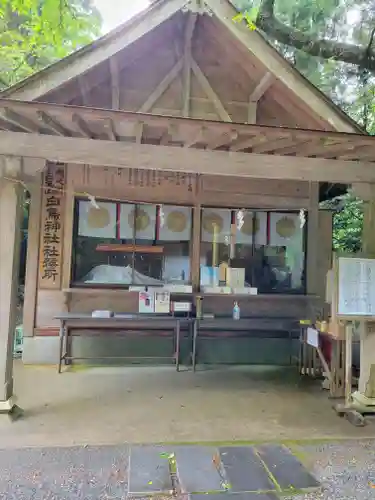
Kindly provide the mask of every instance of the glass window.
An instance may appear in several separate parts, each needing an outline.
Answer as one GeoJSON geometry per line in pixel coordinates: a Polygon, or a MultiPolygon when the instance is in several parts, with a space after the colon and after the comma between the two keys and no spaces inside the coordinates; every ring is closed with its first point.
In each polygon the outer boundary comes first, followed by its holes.
{"type": "Polygon", "coordinates": [[[168,283],[190,284],[190,247],[192,227],[192,209],[188,207],[148,204],[139,204],[77,200],[75,207],[73,256],[73,283],[85,285],[144,285],[155,286],[168,283]]]}
{"type": "Polygon", "coordinates": [[[228,286],[239,289],[245,287],[256,287],[259,293],[305,293],[305,222],[298,212],[271,212],[248,210],[241,209],[237,210],[203,208],[202,214],[200,286],[215,286],[224,284],[223,277],[228,286]],[[231,268],[228,272],[225,268],[231,268]]]}

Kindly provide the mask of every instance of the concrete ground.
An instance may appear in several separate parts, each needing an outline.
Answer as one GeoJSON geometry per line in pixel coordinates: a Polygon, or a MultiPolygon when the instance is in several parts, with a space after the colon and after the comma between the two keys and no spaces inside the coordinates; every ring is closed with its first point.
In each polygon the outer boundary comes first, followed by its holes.
{"type": "Polygon", "coordinates": [[[115,444],[126,443],[185,442],[282,441],[291,441],[311,439],[358,438],[375,437],[375,426],[371,423],[363,428],[355,428],[344,419],[337,417],[333,410],[327,392],[320,390],[319,384],[300,383],[295,371],[287,370],[267,372],[248,368],[225,368],[175,373],[173,367],[143,368],[139,367],[117,368],[94,368],[58,375],[55,367],[28,367],[17,361],[15,365],[15,391],[19,399],[18,403],[25,411],[24,418],[12,424],[6,416],[0,416],[0,448],[115,444]]]}

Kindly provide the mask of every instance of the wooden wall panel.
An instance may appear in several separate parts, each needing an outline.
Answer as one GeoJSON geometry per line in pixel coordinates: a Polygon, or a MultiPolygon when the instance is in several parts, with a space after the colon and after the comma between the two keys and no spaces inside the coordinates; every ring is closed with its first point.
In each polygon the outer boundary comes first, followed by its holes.
{"type": "Polygon", "coordinates": [[[162,203],[195,204],[197,189],[197,176],[178,173],[170,173],[158,171],[147,171],[135,169],[124,169],[91,167],[87,165],[72,165],[69,177],[69,186],[78,195],[88,193],[96,196],[127,201],[144,201],[162,203]]]}
{"type": "Polygon", "coordinates": [[[40,290],[39,288],[37,295],[36,316],[36,320],[35,324],[36,328],[45,327],[59,327],[59,321],[55,319],[55,316],[59,314],[67,311],[65,303],[65,298],[63,292],[59,290],[40,290]]]}
{"type": "Polygon", "coordinates": [[[244,179],[233,177],[211,176],[202,176],[200,183],[199,198],[203,204],[215,206],[240,207],[249,208],[265,208],[296,209],[307,208],[309,204],[309,186],[307,182],[251,179],[244,179]]]}

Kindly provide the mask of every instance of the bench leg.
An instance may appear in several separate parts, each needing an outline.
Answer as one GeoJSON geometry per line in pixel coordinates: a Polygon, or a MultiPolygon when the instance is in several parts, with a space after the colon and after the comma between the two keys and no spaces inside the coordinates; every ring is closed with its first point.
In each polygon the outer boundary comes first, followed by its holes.
{"type": "Polygon", "coordinates": [[[193,328],[193,339],[192,358],[193,370],[195,373],[196,369],[196,352],[197,342],[198,330],[197,321],[194,321],[193,328]]]}
{"type": "Polygon", "coordinates": [[[61,322],[59,334],[59,341],[60,339],[59,346],[59,356],[58,373],[61,373],[62,362],[63,356],[64,341],[65,331],[65,327],[64,322],[61,322]]]}
{"type": "Polygon", "coordinates": [[[180,363],[180,322],[181,321],[177,320],[176,327],[176,369],[177,373],[179,371],[180,363]]]}

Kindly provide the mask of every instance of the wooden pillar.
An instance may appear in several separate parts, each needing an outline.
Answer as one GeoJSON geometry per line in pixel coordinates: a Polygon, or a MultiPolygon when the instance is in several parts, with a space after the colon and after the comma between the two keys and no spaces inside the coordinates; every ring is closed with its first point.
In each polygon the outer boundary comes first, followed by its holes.
{"type": "Polygon", "coordinates": [[[307,266],[306,270],[307,284],[307,293],[312,295],[319,293],[319,288],[317,268],[318,264],[319,226],[319,182],[310,182],[310,199],[307,226],[307,266]]]}
{"type": "Polygon", "coordinates": [[[200,283],[199,284],[200,270],[200,252],[201,230],[201,205],[197,204],[194,208],[193,219],[193,224],[192,247],[192,254],[191,267],[192,265],[191,273],[192,283],[194,291],[198,290],[200,283]]]}
{"type": "Polygon", "coordinates": [[[21,233],[21,227],[23,215],[23,202],[24,188],[17,182],[0,178],[0,295],[0,411],[4,412],[12,410],[13,404],[12,400],[13,392],[13,347],[16,322],[17,292],[21,233]]]}
{"type": "MultiPolygon", "coordinates": [[[[360,329],[360,340],[361,344],[360,351],[360,368],[359,391],[362,403],[366,405],[368,404],[375,405],[375,333],[369,332],[367,323],[363,322],[360,329]]],[[[375,185],[362,183],[360,184],[353,184],[353,190],[356,196],[360,197],[364,202],[363,222],[362,243],[362,250],[365,257],[375,258],[375,185]]]]}
{"type": "Polygon", "coordinates": [[[29,220],[28,225],[28,235],[26,267],[25,286],[23,316],[23,337],[31,337],[34,333],[36,305],[37,287],[39,260],[39,249],[40,237],[41,215],[42,187],[41,173],[35,177],[35,182],[28,187],[30,195],[29,220]]]}

